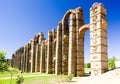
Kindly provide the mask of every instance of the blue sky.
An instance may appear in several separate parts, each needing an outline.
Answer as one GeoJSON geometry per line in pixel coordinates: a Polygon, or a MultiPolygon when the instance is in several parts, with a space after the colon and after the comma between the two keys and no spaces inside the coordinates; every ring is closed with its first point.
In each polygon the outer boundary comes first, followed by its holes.
{"type": "MultiPolygon", "coordinates": [[[[5,50],[7,53],[7,58],[11,58],[12,54],[13,53],[20,47],[26,44],[29,40],[33,38],[35,34],[36,34],[39,32],[44,32],[46,38],[48,30],[50,30],[56,27],[58,23],[62,18],[66,11],[70,9],[74,9],[78,7],[82,7],[84,10],[84,15],[86,25],[88,22],[89,24],[89,9],[95,1],[96,2],[100,2],[104,4],[104,5],[107,9],[107,17],[109,25],[108,28],[108,52],[109,57],[115,56],[118,58],[120,58],[120,53],[119,55],[120,49],[119,50],[120,46],[120,22],[120,8],[119,1],[111,0],[110,1],[106,0],[0,0],[0,50],[5,50]]],[[[88,62],[89,58],[89,31],[87,31],[85,37],[85,58],[88,62]]]]}

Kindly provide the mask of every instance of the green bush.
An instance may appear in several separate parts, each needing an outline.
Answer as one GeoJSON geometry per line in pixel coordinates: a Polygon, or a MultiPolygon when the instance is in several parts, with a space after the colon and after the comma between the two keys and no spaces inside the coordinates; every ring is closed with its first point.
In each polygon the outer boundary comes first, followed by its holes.
{"type": "Polygon", "coordinates": [[[59,75],[55,80],[55,81],[60,83],[63,82],[71,82],[73,77],[74,77],[73,74],[68,74],[70,75],[59,75]]]}
{"type": "Polygon", "coordinates": [[[113,57],[109,59],[108,62],[108,66],[109,70],[114,69],[115,69],[115,63],[116,59],[117,58],[113,57]]]}
{"type": "Polygon", "coordinates": [[[91,66],[90,62],[85,64],[85,68],[90,68],[91,66]]]}
{"type": "Polygon", "coordinates": [[[70,82],[73,80],[71,79],[75,76],[73,74],[69,74],[66,78],[67,81],[70,82]]]}
{"type": "Polygon", "coordinates": [[[18,84],[22,84],[24,80],[23,76],[21,75],[16,76],[18,77],[16,83],[18,84]]]}

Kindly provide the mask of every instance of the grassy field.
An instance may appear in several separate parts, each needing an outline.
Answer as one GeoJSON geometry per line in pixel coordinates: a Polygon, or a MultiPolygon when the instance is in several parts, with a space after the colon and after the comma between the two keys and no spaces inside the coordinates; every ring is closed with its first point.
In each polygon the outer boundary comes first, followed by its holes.
{"type": "MultiPolygon", "coordinates": [[[[55,75],[50,75],[52,76],[42,76],[30,77],[24,78],[24,83],[30,84],[29,83],[34,81],[37,80],[45,81],[45,83],[47,83],[52,79],[56,77],[55,75]]],[[[0,80],[0,84],[10,84],[10,79],[5,79],[7,80],[0,80]]],[[[16,78],[14,79],[12,79],[11,84],[16,84],[16,78]]]]}
{"type": "MultiPolygon", "coordinates": [[[[3,72],[1,73],[0,74],[0,78],[9,77],[12,75],[8,72],[3,72]]],[[[28,76],[35,75],[46,75],[44,73],[40,74],[42,73],[23,73],[24,76],[28,76]]],[[[14,72],[13,76],[16,76],[20,73],[15,74],[14,72]]]]}
{"type": "MultiPolygon", "coordinates": [[[[44,73],[42,75],[41,73],[24,73],[22,75],[24,77],[24,84],[28,84],[32,82],[35,82],[35,81],[42,81],[42,82],[46,82],[42,84],[48,84],[48,82],[50,82],[53,79],[57,78],[58,76],[54,75],[54,74],[49,75],[44,73]]],[[[11,80],[10,77],[11,77],[11,74],[7,72],[4,72],[4,73],[0,73],[0,84],[16,84],[16,78],[17,78],[18,74],[13,74],[13,78],[12,81],[11,80]],[[1,78],[5,78],[5,79],[1,79],[1,78]],[[8,79],[6,79],[7,77],[8,79]],[[8,77],[9,77],[9,78],[8,77]],[[10,83],[11,82],[11,83],[10,83]]],[[[90,72],[90,68],[85,68],[85,73],[89,73],[90,72]]],[[[41,83],[40,84],[41,84],[41,83]]]]}
{"type": "MultiPolygon", "coordinates": [[[[22,75],[24,78],[24,83],[30,84],[28,83],[30,82],[34,82],[32,81],[39,80],[47,82],[45,84],[51,80],[52,79],[56,77],[56,75],[40,74],[41,73],[23,73],[22,75]]],[[[6,72],[3,73],[1,73],[0,76],[0,80],[0,84],[16,84],[16,81],[18,74],[13,74],[13,78],[11,81],[10,76],[12,75],[6,72]],[[5,79],[1,79],[1,78],[3,78],[5,79]],[[8,77],[9,77],[9,78],[8,79],[8,77]]]]}

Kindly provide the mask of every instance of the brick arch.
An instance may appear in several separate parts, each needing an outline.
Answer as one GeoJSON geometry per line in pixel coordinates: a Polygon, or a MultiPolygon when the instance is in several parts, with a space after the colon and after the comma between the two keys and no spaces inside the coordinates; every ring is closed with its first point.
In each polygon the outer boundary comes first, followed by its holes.
{"type": "Polygon", "coordinates": [[[66,60],[64,59],[68,60],[68,56],[69,52],[68,53],[69,49],[69,34],[70,28],[69,19],[71,22],[71,19],[70,18],[73,13],[75,14],[75,11],[73,10],[68,10],[62,19],[62,73],[65,74],[69,74],[67,73],[68,71],[68,62],[63,61],[66,60]]]}
{"type": "Polygon", "coordinates": [[[79,36],[83,36],[88,29],[89,31],[90,25],[88,23],[87,25],[83,25],[83,26],[79,28],[79,36]]]}
{"type": "Polygon", "coordinates": [[[78,61],[79,65],[77,67],[78,70],[79,68],[79,73],[76,75],[83,76],[84,74],[84,39],[85,33],[88,29],[89,31],[90,25],[88,24],[86,25],[84,25],[79,28],[79,36],[78,37],[79,41],[79,45],[78,46],[80,50],[79,51],[80,54],[79,55],[77,58],[77,60],[80,60],[78,61]]]}
{"type": "Polygon", "coordinates": [[[68,18],[69,18],[71,13],[75,13],[75,11],[73,10],[68,10],[65,14],[62,19],[62,22],[64,20],[68,20],[68,18]]]}

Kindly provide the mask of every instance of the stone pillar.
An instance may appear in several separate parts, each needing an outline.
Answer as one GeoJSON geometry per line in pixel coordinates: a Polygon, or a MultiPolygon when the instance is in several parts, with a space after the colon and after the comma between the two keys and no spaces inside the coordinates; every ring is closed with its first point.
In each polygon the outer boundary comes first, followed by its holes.
{"type": "Polygon", "coordinates": [[[24,49],[23,60],[23,72],[25,72],[25,68],[26,62],[25,64],[26,58],[26,47],[24,45],[24,49]]]}
{"type": "Polygon", "coordinates": [[[47,72],[47,48],[48,42],[49,41],[45,40],[45,72],[47,72]]]}
{"type": "Polygon", "coordinates": [[[47,55],[47,73],[50,74],[52,73],[52,32],[50,30],[48,33],[48,42],[47,55]]]}
{"type": "Polygon", "coordinates": [[[22,54],[21,57],[21,71],[23,71],[23,60],[24,54],[22,54]]]}
{"type": "Polygon", "coordinates": [[[62,74],[62,25],[60,21],[57,28],[57,36],[56,49],[56,60],[55,73],[55,74],[59,75],[57,74],[62,74]]]}
{"type": "Polygon", "coordinates": [[[106,10],[104,6],[100,3],[94,3],[92,7],[91,9],[90,7],[90,49],[91,65],[91,75],[96,76],[94,75],[99,75],[103,73],[108,70],[108,66],[107,62],[108,64],[107,48],[107,24],[108,26],[106,19],[106,10]]]}
{"type": "Polygon", "coordinates": [[[68,54],[69,42],[69,38],[68,40],[69,36],[69,31],[68,22],[68,18],[64,18],[62,21],[62,74],[66,74],[64,75],[68,74],[68,54]]]}
{"type": "Polygon", "coordinates": [[[81,8],[77,8],[76,11],[76,66],[77,64],[76,69],[76,76],[82,76],[84,73],[84,49],[83,51],[84,47],[84,37],[80,36],[79,35],[79,28],[84,25],[84,18],[83,9],[81,8]]]}
{"type": "Polygon", "coordinates": [[[52,31],[52,58],[53,56],[52,63],[52,73],[55,73],[55,61],[56,57],[55,53],[56,49],[55,51],[56,47],[56,43],[55,45],[56,41],[55,42],[56,38],[56,32],[54,28],[52,31]]]}
{"type": "Polygon", "coordinates": [[[38,39],[38,53],[37,51],[38,56],[37,61],[38,61],[37,63],[38,73],[40,71],[41,65],[41,60],[40,62],[41,58],[41,49],[42,41],[45,40],[43,32],[41,32],[37,35],[39,36],[38,39]]]}
{"type": "Polygon", "coordinates": [[[35,43],[34,38],[31,43],[31,69],[32,67],[31,72],[35,72],[35,43]]]}
{"type": "Polygon", "coordinates": [[[38,56],[39,52],[38,54],[39,50],[38,52],[39,48],[37,43],[36,45],[36,51],[34,52],[36,52],[35,65],[35,72],[38,72],[38,56]]]}
{"type": "Polygon", "coordinates": [[[76,57],[75,59],[76,53],[76,44],[75,46],[76,42],[75,39],[76,41],[76,34],[75,36],[76,32],[75,34],[76,28],[76,18],[75,13],[72,13],[70,16],[70,23],[69,36],[69,52],[68,65],[68,74],[72,74],[75,75],[76,63],[75,61],[76,57]]]}
{"type": "Polygon", "coordinates": [[[31,72],[31,43],[29,41],[28,46],[28,57],[27,60],[28,58],[27,63],[27,72],[31,72]]]}
{"type": "Polygon", "coordinates": [[[41,55],[40,59],[41,57],[40,62],[40,72],[43,73],[45,72],[45,43],[46,42],[42,41],[41,46],[41,53],[40,57],[41,55]]]}
{"type": "Polygon", "coordinates": [[[28,70],[28,55],[29,57],[28,53],[29,55],[28,50],[28,44],[26,44],[25,49],[26,54],[25,57],[26,58],[25,61],[25,72],[29,71],[28,70]]]}
{"type": "Polygon", "coordinates": [[[38,43],[36,49],[36,62],[37,60],[36,64],[36,68],[37,66],[36,72],[39,72],[40,70],[40,62],[41,50],[41,45],[42,44],[38,43]]]}
{"type": "Polygon", "coordinates": [[[33,45],[33,40],[30,40],[30,56],[29,60],[30,64],[30,72],[32,73],[33,60],[33,54],[32,53],[33,49],[32,45],[33,47],[32,43],[33,45]]]}

